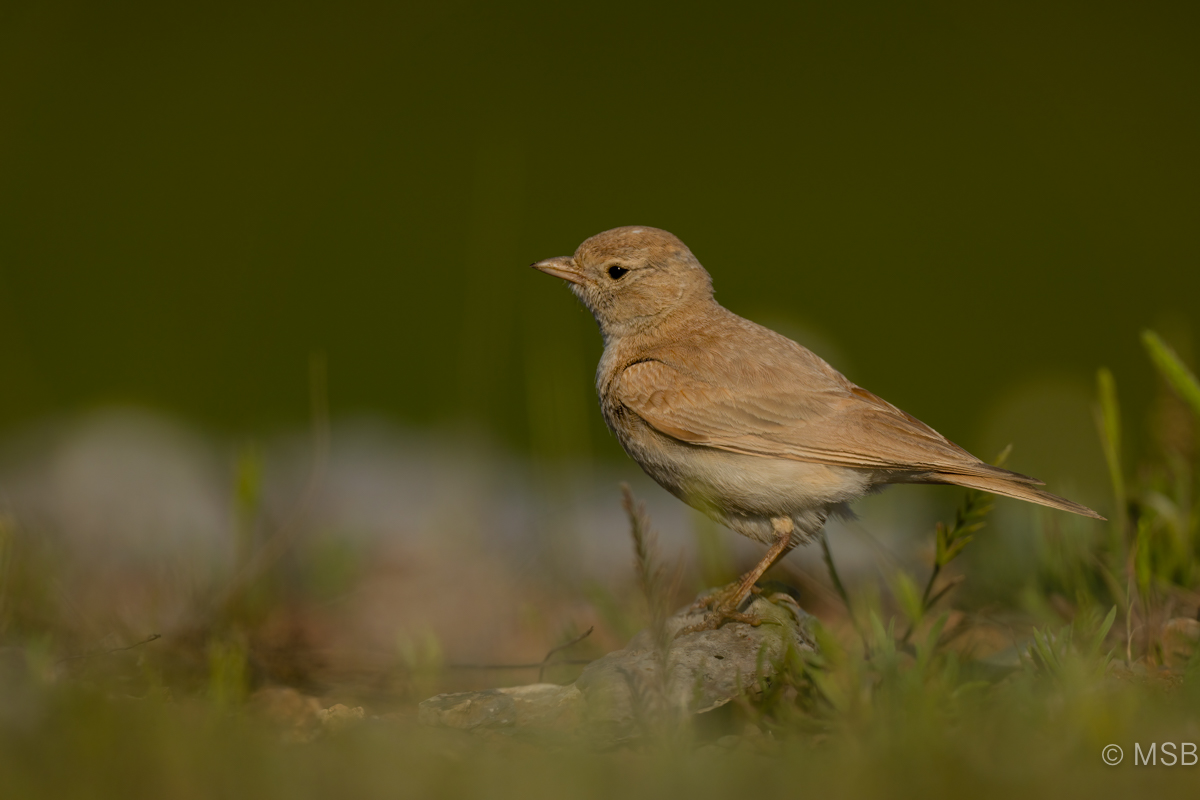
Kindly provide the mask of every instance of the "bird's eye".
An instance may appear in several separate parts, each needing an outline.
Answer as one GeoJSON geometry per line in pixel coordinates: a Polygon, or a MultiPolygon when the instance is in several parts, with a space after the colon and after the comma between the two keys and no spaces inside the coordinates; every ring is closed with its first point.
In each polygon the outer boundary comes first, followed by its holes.
{"type": "Polygon", "coordinates": [[[607,272],[612,280],[618,280],[630,271],[622,266],[614,265],[608,268],[607,272]]]}

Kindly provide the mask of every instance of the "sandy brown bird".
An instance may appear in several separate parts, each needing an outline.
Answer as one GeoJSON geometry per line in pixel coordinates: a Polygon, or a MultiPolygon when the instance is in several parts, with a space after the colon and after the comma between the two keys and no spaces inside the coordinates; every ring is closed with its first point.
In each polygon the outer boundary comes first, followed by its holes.
{"type": "Polygon", "coordinates": [[[982,462],[917,419],[851,382],[812,352],[788,338],[730,312],[715,301],[710,276],[681,240],[665,230],[633,225],[606,231],[584,241],[573,255],[536,262],[534,268],[563,279],[597,319],[605,347],[596,373],[603,416],[625,450],[652,478],[677,497],[735,531],[770,546],[761,563],[715,598],[707,627],[742,617],[737,610],[764,572],[793,547],[817,537],[829,515],[848,512],[846,504],[888,483],[937,483],[964,486],[1100,519],[1094,511],[1038,488],[1041,481],[982,462]]]}

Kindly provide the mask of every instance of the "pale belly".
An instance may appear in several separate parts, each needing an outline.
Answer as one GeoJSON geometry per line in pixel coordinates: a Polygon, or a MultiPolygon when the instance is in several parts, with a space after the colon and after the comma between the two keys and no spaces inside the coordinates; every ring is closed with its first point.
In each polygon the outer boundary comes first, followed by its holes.
{"type": "Polygon", "coordinates": [[[819,532],[830,512],[869,492],[879,478],[871,471],[783,459],[740,454],[703,446],[691,445],[662,435],[637,420],[632,422],[641,430],[615,431],[626,452],[657,482],[677,497],[739,533],[766,543],[774,541],[771,518],[788,517],[795,523],[797,544],[809,539],[819,532]]]}

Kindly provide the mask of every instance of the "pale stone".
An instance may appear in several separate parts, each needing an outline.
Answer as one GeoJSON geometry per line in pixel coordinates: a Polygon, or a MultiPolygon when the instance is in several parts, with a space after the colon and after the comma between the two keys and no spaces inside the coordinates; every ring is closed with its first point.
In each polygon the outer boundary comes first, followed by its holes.
{"type": "Polygon", "coordinates": [[[1200,644],[1200,620],[1186,618],[1175,618],[1170,620],[1164,625],[1162,638],[1165,666],[1175,670],[1183,670],[1194,656],[1200,644]]]}
{"type": "Polygon", "coordinates": [[[746,611],[764,620],[759,626],[730,622],[715,630],[693,632],[674,638],[677,632],[700,622],[705,612],[685,609],[665,621],[665,650],[657,646],[652,631],[642,631],[623,649],[609,654],[588,665],[573,685],[538,684],[482,691],[439,695],[420,703],[419,718],[423,724],[469,730],[477,733],[519,735],[567,741],[581,734],[595,747],[606,748],[639,738],[657,724],[716,709],[740,694],[756,695],[760,681],[769,681],[787,651],[812,652],[816,648],[806,629],[807,614],[786,594],[754,598],[746,611]]]}

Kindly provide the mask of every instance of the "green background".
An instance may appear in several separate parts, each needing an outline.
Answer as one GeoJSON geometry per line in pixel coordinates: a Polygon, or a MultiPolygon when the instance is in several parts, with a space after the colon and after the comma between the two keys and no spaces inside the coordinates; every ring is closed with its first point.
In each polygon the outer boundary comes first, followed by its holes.
{"type": "Polygon", "coordinates": [[[383,413],[407,425],[448,426],[470,419],[508,444],[557,454],[616,453],[596,411],[590,379],[601,344],[590,318],[558,283],[526,268],[533,260],[570,253],[584,237],[619,224],[653,224],[681,235],[713,274],[720,302],[814,343],[852,378],[970,447],[981,446],[982,417],[1012,385],[1047,380],[1087,389],[1098,366],[1113,367],[1128,406],[1146,407],[1154,388],[1136,333],[1153,324],[1186,353],[1200,285],[1200,76],[1196,5],[1181,3],[963,3],[730,5],[385,3],[178,5],[37,2],[0,11],[0,430],[108,404],[139,403],[227,433],[280,429],[306,421],[310,353],[326,353],[333,414],[383,413]]]}

